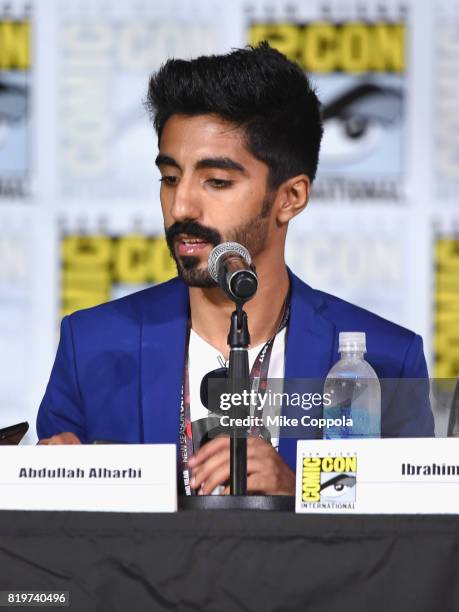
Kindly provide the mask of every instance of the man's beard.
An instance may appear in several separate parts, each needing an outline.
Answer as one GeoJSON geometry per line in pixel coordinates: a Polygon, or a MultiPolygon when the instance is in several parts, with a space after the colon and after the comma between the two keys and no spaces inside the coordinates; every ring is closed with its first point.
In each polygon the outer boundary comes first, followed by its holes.
{"type": "Polygon", "coordinates": [[[201,263],[197,256],[178,256],[175,252],[176,237],[181,234],[196,237],[215,246],[224,242],[236,242],[246,247],[253,259],[265,248],[267,238],[269,217],[269,213],[274,199],[272,194],[266,194],[260,213],[244,224],[233,228],[223,237],[218,230],[205,227],[194,221],[176,222],[165,230],[166,239],[171,255],[175,261],[179,277],[190,287],[212,288],[219,286],[210,275],[208,269],[207,262],[201,263]]]}

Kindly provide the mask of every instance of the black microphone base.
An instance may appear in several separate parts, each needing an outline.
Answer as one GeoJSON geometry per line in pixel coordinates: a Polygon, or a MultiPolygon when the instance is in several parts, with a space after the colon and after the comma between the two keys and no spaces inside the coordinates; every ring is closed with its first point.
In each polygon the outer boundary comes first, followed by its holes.
{"type": "Polygon", "coordinates": [[[254,495],[243,496],[231,495],[227,496],[215,495],[201,496],[179,496],[178,501],[178,510],[261,510],[283,512],[295,512],[295,500],[294,496],[276,496],[254,495]]]}

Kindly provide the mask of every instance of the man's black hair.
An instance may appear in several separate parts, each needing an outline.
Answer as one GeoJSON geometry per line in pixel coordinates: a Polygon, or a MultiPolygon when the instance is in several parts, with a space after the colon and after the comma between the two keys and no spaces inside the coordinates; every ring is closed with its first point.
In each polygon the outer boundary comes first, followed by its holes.
{"type": "Polygon", "coordinates": [[[320,103],[307,77],[298,65],[292,62],[264,41],[258,46],[235,50],[225,55],[202,56],[191,60],[169,59],[150,79],[146,103],[147,108],[152,116],[159,141],[166,121],[174,114],[190,115],[215,114],[226,120],[242,127],[246,134],[246,146],[253,155],[269,166],[269,187],[275,188],[288,178],[304,173],[313,181],[316,173],[321,139],[323,130],[320,114],[320,103]]]}

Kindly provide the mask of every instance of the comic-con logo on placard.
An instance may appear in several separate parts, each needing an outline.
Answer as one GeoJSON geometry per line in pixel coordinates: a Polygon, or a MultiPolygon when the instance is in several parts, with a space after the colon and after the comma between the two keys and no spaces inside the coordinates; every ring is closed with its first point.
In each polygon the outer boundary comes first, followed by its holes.
{"type": "Polygon", "coordinates": [[[29,108],[30,86],[31,48],[30,17],[26,15],[13,19],[9,11],[4,17],[0,12],[0,177],[0,197],[22,197],[28,194],[29,172],[29,108]]]}
{"type": "Polygon", "coordinates": [[[329,455],[325,457],[315,456],[303,457],[302,468],[302,493],[301,497],[303,507],[334,509],[353,509],[356,498],[357,466],[357,455],[339,456],[329,455]]]}
{"type": "Polygon", "coordinates": [[[302,66],[311,77],[323,105],[324,135],[321,151],[318,175],[313,191],[313,197],[326,201],[344,200],[353,202],[387,200],[396,201],[402,198],[403,109],[404,103],[406,26],[400,15],[390,21],[387,16],[373,20],[334,20],[330,11],[326,19],[305,23],[292,23],[252,22],[249,29],[249,39],[252,45],[265,40],[302,66]]]}

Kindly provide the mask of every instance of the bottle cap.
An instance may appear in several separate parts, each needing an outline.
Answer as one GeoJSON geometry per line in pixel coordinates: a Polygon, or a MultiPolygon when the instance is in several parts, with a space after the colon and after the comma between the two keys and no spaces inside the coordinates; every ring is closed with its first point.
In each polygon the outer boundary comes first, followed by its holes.
{"type": "Polygon", "coordinates": [[[339,332],[339,352],[366,352],[366,336],[365,332],[339,332]]]}

